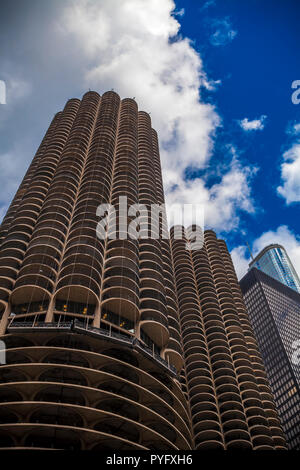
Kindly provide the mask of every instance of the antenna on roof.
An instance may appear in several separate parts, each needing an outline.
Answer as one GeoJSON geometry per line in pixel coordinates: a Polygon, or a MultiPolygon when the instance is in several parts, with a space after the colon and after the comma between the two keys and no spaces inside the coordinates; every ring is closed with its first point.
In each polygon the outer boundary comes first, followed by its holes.
{"type": "Polygon", "coordinates": [[[246,242],[247,246],[251,257],[253,261],[254,258],[249,244],[247,240],[246,242]]]}

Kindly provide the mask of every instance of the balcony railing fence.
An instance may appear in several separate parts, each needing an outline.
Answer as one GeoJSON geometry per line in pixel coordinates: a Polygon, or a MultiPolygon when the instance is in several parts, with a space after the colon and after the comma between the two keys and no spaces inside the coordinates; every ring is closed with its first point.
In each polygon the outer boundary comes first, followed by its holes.
{"type": "Polygon", "coordinates": [[[80,332],[84,331],[107,338],[112,338],[124,343],[124,342],[138,350],[144,355],[149,356],[157,361],[171,372],[172,374],[177,375],[176,368],[164,359],[152,349],[144,345],[139,339],[109,330],[106,330],[102,328],[97,328],[75,319],[74,321],[68,322],[36,322],[32,321],[24,322],[20,322],[12,321],[8,327],[8,334],[15,330],[46,329],[62,329],[76,331],[80,332]]]}

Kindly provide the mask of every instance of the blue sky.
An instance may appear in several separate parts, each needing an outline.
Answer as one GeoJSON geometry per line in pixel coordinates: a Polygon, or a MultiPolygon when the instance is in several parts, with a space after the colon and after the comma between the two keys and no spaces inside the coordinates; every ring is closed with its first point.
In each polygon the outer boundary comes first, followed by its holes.
{"type": "Polygon", "coordinates": [[[61,109],[68,98],[82,96],[88,88],[103,92],[113,87],[122,97],[135,96],[141,109],[151,112],[152,124],[159,132],[164,181],[168,202],[200,203],[204,206],[206,226],[214,229],[228,242],[239,276],[245,272],[249,256],[246,247],[247,240],[255,253],[268,243],[277,242],[285,245],[296,267],[300,271],[299,211],[300,195],[300,125],[300,106],[292,103],[292,82],[300,79],[298,46],[299,38],[300,3],[295,0],[207,0],[163,0],[53,0],[47,3],[36,0],[1,0],[0,29],[1,56],[0,79],[5,81],[7,89],[7,104],[0,106],[0,209],[4,213],[54,113],[61,109]]]}
{"type": "Polygon", "coordinates": [[[176,4],[179,11],[184,7],[184,14],[180,18],[181,34],[189,37],[203,58],[207,73],[216,80],[220,79],[222,84],[213,95],[209,93],[207,99],[215,104],[223,120],[223,128],[217,134],[212,161],[219,162],[223,159],[222,151],[227,142],[233,143],[239,151],[240,159],[246,164],[258,169],[251,183],[252,193],[255,209],[253,214],[242,212],[240,216],[240,230],[226,233],[226,239],[231,249],[239,245],[244,245],[246,239],[250,244],[265,232],[277,230],[278,226],[285,225],[296,234],[300,234],[299,204],[300,200],[300,180],[298,176],[297,194],[292,201],[278,194],[277,188],[282,185],[281,168],[283,161],[283,154],[299,140],[295,132],[291,132],[292,126],[300,121],[300,105],[293,104],[291,98],[291,83],[300,77],[298,45],[300,41],[300,2],[292,0],[283,1],[251,0],[238,1],[234,0],[204,2],[201,7],[193,0],[178,0],[176,4]],[[265,115],[263,130],[244,131],[238,121],[246,118],[253,120],[265,115]]]}

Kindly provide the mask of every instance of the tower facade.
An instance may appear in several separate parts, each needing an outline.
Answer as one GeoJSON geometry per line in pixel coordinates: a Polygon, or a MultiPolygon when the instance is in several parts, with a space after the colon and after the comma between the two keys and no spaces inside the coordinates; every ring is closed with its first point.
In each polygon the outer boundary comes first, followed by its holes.
{"type": "Polygon", "coordinates": [[[285,443],[272,394],[268,382],[256,340],[249,320],[230,255],[224,241],[217,239],[214,231],[206,231],[204,235],[204,247],[200,250],[187,250],[185,245],[190,240],[184,229],[182,240],[176,240],[172,235],[172,248],[185,362],[185,370],[194,436],[196,449],[261,449],[284,448],[285,443]]]}
{"type": "Polygon", "coordinates": [[[112,450],[168,450],[202,448],[284,448],[284,440],[253,336],[248,324],[237,282],[226,246],[209,231],[206,236],[205,248],[194,253],[181,249],[185,239],[170,242],[162,214],[152,236],[145,229],[151,207],[164,202],[157,134],[152,128],[149,115],[139,110],[134,99],[122,99],[112,91],[100,96],[95,92],[87,92],[81,100],[73,99],[54,118],[8,210],[1,227],[0,268],[0,337],[7,357],[0,367],[0,447],[112,450]],[[143,205],[138,224],[142,237],[128,237],[123,226],[134,228],[135,214],[123,213],[121,205],[125,198],[128,206],[143,205]],[[99,217],[106,211],[105,237],[99,237],[99,217]]]}
{"type": "Polygon", "coordinates": [[[260,269],[268,275],[289,287],[295,290],[300,294],[300,281],[297,273],[284,247],[275,243],[264,248],[255,258],[249,265],[249,269],[254,268],[260,269]]]}
{"type": "Polygon", "coordinates": [[[297,292],[259,270],[252,268],[240,282],[249,316],[256,335],[270,384],[288,443],[289,449],[300,449],[300,362],[299,358],[300,340],[300,296],[297,292]]]}

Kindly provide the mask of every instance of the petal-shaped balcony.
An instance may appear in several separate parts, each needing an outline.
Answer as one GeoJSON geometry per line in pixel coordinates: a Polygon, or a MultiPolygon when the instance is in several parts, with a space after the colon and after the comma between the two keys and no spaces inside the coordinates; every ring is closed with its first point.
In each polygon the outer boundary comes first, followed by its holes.
{"type": "Polygon", "coordinates": [[[107,309],[116,314],[124,317],[136,322],[139,316],[139,298],[135,292],[121,285],[122,286],[116,287],[110,287],[102,291],[102,300],[101,307],[107,309]]]}

